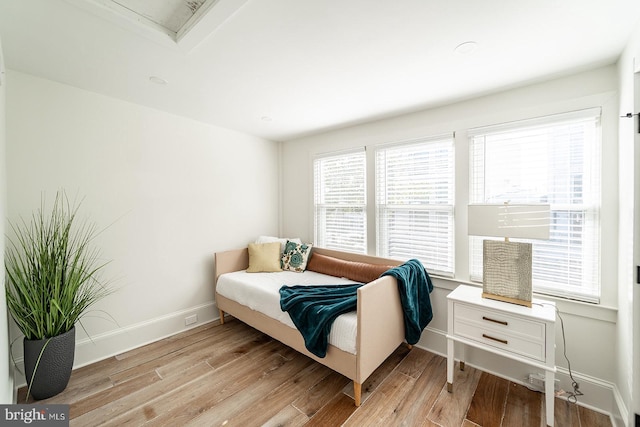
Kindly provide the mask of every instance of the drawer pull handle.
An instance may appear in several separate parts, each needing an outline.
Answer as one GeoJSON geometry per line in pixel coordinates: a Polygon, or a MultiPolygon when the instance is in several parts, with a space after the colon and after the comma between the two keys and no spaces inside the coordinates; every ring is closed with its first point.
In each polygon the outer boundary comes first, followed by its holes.
{"type": "Polygon", "coordinates": [[[499,342],[506,345],[508,344],[508,341],[506,340],[501,339],[497,338],[484,334],[483,333],[482,337],[485,338],[499,342]]]}
{"type": "Polygon", "coordinates": [[[483,315],[482,319],[488,321],[496,323],[507,326],[508,324],[508,322],[506,321],[497,320],[484,316],[483,315]]]}

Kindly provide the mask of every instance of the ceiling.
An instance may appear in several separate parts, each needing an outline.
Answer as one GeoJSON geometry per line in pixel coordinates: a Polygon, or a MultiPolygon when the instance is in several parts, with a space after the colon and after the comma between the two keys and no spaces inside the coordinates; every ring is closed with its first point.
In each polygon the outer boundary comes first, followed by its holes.
{"type": "Polygon", "coordinates": [[[151,19],[140,18],[131,11],[123,14],[113,0],[0,0],[0,33],[7,68],[12,69],[205,122],[274,140],[287,140],[331,129],[433,107],[616,62],[640,17],[640,2],[636,0],[347,0],[117,0],[120,5],[180,2],[201,5],[196,18],[184,20],[168,29],[151,19]],[[469,41],[477,42],[474,50],[467,54],[455,52],[456,46],[469,41]]]}

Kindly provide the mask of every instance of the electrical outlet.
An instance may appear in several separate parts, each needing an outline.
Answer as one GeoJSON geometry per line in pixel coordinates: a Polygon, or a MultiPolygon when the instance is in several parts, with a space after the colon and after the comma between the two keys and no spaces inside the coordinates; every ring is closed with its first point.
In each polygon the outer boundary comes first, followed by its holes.
{"type": "MultiPolygon", "coordinates": [[[[530,389],[534,391],[543,392],[545,391],[545,374],[535,373],[537,374],[529,374],[527,378],[527,382],[526,386],[530,389]]],[[[560,384],[559,379],[555,379],[554,390],[556,392],[560,391],[560,384]]]]}
{"type": "Polygon", "coordinates": [[[185,326],[187,326],[193,324],[197,322],[197,314],[193,314],[195,315],[187,316],[185,319],[185,326]]]}

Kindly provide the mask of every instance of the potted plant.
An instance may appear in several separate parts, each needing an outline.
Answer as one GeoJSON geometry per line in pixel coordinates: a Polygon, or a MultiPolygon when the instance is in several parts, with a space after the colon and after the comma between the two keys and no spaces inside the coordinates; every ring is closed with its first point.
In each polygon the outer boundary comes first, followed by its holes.
{"type": "Polygon", "coordinates": [[[58,192],[50,212],[46,214],[44,201],[29,223],[23,219],[16,225],[10,224],[14,235],[8,239],[5,257],[6,281],[6,298],[9,312],[23,335],[25,374],[28,387],[27,400],[30,393],[37,400],[54,396],[66,388],[71,374],[75,351],[75,326],[90,306],[111,292],[102,282],[100,276],[106,263],[100,260],[98,251],[91,246],[96,233],[96,226],[85,220],[77,222],[78,204],[72,207],[64,192],[58,192]]]}

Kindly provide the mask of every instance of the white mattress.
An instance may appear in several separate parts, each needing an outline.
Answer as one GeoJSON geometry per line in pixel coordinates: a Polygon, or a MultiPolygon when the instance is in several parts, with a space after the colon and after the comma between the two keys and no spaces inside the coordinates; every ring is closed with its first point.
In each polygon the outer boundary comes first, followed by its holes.
{"type": "MultiPolygon", "coordinates": [[[[287,312],[281,311],[279,289],[284,285],[327,285],[359,283],[346,279],[322,274],[310,271],[306,271],[301,273],[288,271],[269,273],[247,273],[245,270],[223,274],[217,280],[217,292],[221,295],[277,320],[292,328],[296,328],[287,312]]],[[[356,354],[357,315],[355,311],[338,316],[334,323],[328,338],[330,344],[352,354],[356,354]]]]}

